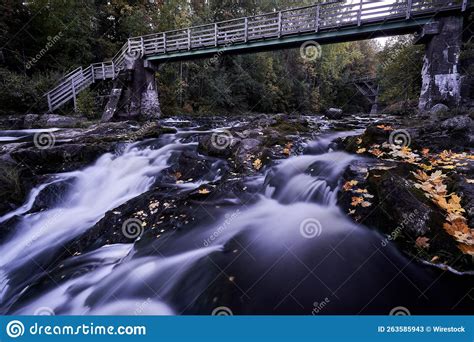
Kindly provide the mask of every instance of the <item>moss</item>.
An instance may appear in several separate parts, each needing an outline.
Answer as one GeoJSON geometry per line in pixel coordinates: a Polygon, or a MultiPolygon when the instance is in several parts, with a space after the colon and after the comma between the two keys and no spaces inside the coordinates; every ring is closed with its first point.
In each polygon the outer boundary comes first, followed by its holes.
{"type": "Polygon", "coordinates": [[[22,172],[17,166],[10,164],[4,164],[0,166],[0,197],[6,200],[11,202],[18,203],[22,201],[25,196],[25,190],[23,185],[21,176],[22,172]]]}
{"type": "Polygon", "coordinates": [[[300,122],[294,122],[283,119],[279,120],[273,125],[271,127],[281,133],[286,135],[291,134],[297,134],[306,133],[310,131],[310,129],[307,124],[304,124],[300,122]]]}

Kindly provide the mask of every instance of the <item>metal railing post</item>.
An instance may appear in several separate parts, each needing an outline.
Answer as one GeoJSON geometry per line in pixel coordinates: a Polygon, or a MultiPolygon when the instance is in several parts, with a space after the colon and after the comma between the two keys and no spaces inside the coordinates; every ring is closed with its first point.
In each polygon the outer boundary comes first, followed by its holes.
{"type": "Polygon", "coordinates": [[[112,80],[116,79],[115,78],[115,65],[113,61],[112,63],[112,80]]]}
{"type": "Polygon", "coordinates": [[[103,62],[102,64],[102,79],[106,80],[105,79],[105,67],[103,62]]]}
{"type": "Polygon", "coordinates": [[[467,7],[468,0],[463,0],[462,5],[462,12],[466,11],[467,7]]]}
{"type": "Polygon", "coordinates": [[[216,22],[214,25],[214,44],[217,48],[218,42],[218,27],[216,22]]]}
{"type": "Polygon", "coordinates": [[[412,0],[407,0],[406,17],[406,19],[410,19],[411,15],[412,5],[412,0]]]}
{"type": "Polygon", "coordinates": [[[166,40],[166,33],[167,32],[163,33],[164,48],[164,53],[168,52],[167,51],[166,40]]]}
{"type": "Polygon", "coordinates": [[[282,37],[281,36],[282,30],[282,13],[280,10],[278,13],[278,38],[282,37]]]}
{"type": "Polygon", "coordinates": [[[319,3],[316,7],[316,11],[315,24],[315,32],[318,32],[319,31],[320,19],[320,6],[319,3]]]}
{"type": "Polygon", "coordinates": [[[52,107],[51,98],[49,93],[47,94],[47,98],[49,111],[51,114],[53,110],[52,107]]]}
{"type": "Polygon", "coordinates": [[[191,32],[189,27],[187,30],[188,46],[188,51],[191,50],[191,32]]]}
{"type": "Polygon", "coordinates": [[[76,92],[74,78],[73,76],[71,79],[71,86],[73,99],[74,105],[74,109],[76,112],[77,108],[76,92]]]}
{"type": "Polygon", "coordinates": [[[244,42],[247,43],[248,41],[248,18],[246,17],[244,21],[245,22],[244,25],[244,42]]]}
{"type": "Polygon", "coordinates": [[[361,24],[362,7],[362,1],[364,0],[360,0],[360,3],[358,13],[358,18],[357,23],[358,21],[358,26],[362,25],[361,24]]]}
{"type": "Polygon", "coordinates": [[[92,83],[95,83],[95,69],[93,64],[91,64],[91,69],[92,79],[92,83]]]}
{"type": "Polygon", "coordinates": [[[145,55],[145,51],[144,40],[142,36],[140,40],[141,45],[141,49],[142,57],[146,56],[145,55]]]}

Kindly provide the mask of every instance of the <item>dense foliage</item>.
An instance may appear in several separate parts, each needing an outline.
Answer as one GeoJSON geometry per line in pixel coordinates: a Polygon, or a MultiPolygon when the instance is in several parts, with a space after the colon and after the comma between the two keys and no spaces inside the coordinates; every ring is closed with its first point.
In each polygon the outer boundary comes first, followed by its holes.
{"type": "MultiPolygon", "coordinates": [[[[160,96],[164,114],[173,114],[181,112],[198,113],[241,112],[318,112],[330,107],[340,107],[352,111],[368,110],[368,103],[348,81],[360,77],[382,77],[382,99],[389,103],[417,98],[420,86],[421,50],[410,43],[406,37],[397,39],[383,50],[374,40],[323,46],[321,58],[311,62],[301,58],[299,49],[295,49],[234,56],[218,56],[214,58],[162,65],[159,70],[160,96]]],[[[307,5],[307,1],[273,0],[236,2],[232,0],[207,1],[201,0],[119,0],[97,1],[32,0],[28,1],[4,0],[0,17],[0,113],[8,114],[41,111],[45,109],[44,92],[56,82],[62,74],[79,66],[111,58],[128,37],[154,32],[211,22],[302,5],[307,5]]],[[[90,108],[85,95],[81,106],[88,106],[89,116],[90,108]]]]}

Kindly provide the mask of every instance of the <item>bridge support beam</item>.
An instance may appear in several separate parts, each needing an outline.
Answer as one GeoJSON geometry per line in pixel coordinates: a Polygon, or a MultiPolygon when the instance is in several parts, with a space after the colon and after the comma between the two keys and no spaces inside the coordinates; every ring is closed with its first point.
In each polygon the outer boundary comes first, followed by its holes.
{"type": "Polygon", "coordinates": [[[425,51],[424,62],[422,70],[422,87],[419,102],[419,111],[428,111],[436,104],[441,103],[446,105],[450,108],[458,107],[461,103],[461,90],[463,78],[461,74],[460,58],[462,42],[463,26],[463,16],[450,16],[438,18],[438,25],[437,34],[432,36],[425,45],[425,51]]]}
{"type": "Polygon", "coordinates": [[[155,78],[156,67],[154,63],[142,59],[128,60],[126,64],[126,69],[120,73],[114,84],[109,100],[101,121],[120,120],[127,120],[131,119],[143,121],[156,119],[160,117],[161,113],[158,95],[158,90],[155,78]]]}

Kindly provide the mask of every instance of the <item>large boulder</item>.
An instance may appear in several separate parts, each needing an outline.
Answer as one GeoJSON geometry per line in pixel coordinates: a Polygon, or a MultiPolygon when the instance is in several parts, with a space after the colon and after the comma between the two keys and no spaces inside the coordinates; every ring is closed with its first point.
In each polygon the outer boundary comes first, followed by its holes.
{"type": "Polygon", "coordinates": [[[437,115],[442,114],[448,111],[449,110],[448,106],[447,106],[443,104],[439,103],[435,105],[430,109],[430,114],[437,115]]]}
{"type": "Polygon", "coordinates": [[[343,114],[343,110],[338,108],[329,108],[326,112],[326,116],[330,119],[338,119],[342,118],[343,114]]]}
{"type": "Polygon", "coordinates": [[[470,131],[472,130],[473,120],[467,115],[463,115],[465,116],[457,116],[450,118],[446,120],[441,123],[441,128],[450,131],[470,131]]]}
{"type": "Polygon", "coordinates": [[[78,118],[53,114],[37,115],[39,114],[28,114],[24,116],[23,126],[26,128],[71,128],[76,127],[80,124],[81,120],[78,118]]]}
{"type": "Polygon", "coordinates": [[[79,119],[74,117],[66,116],[51,114],[46,114],[48,115],[43,115],[41,118],[40,123],[42,127],[51,128],[66,128],[75,127],[80,123],[79,119]]]}

